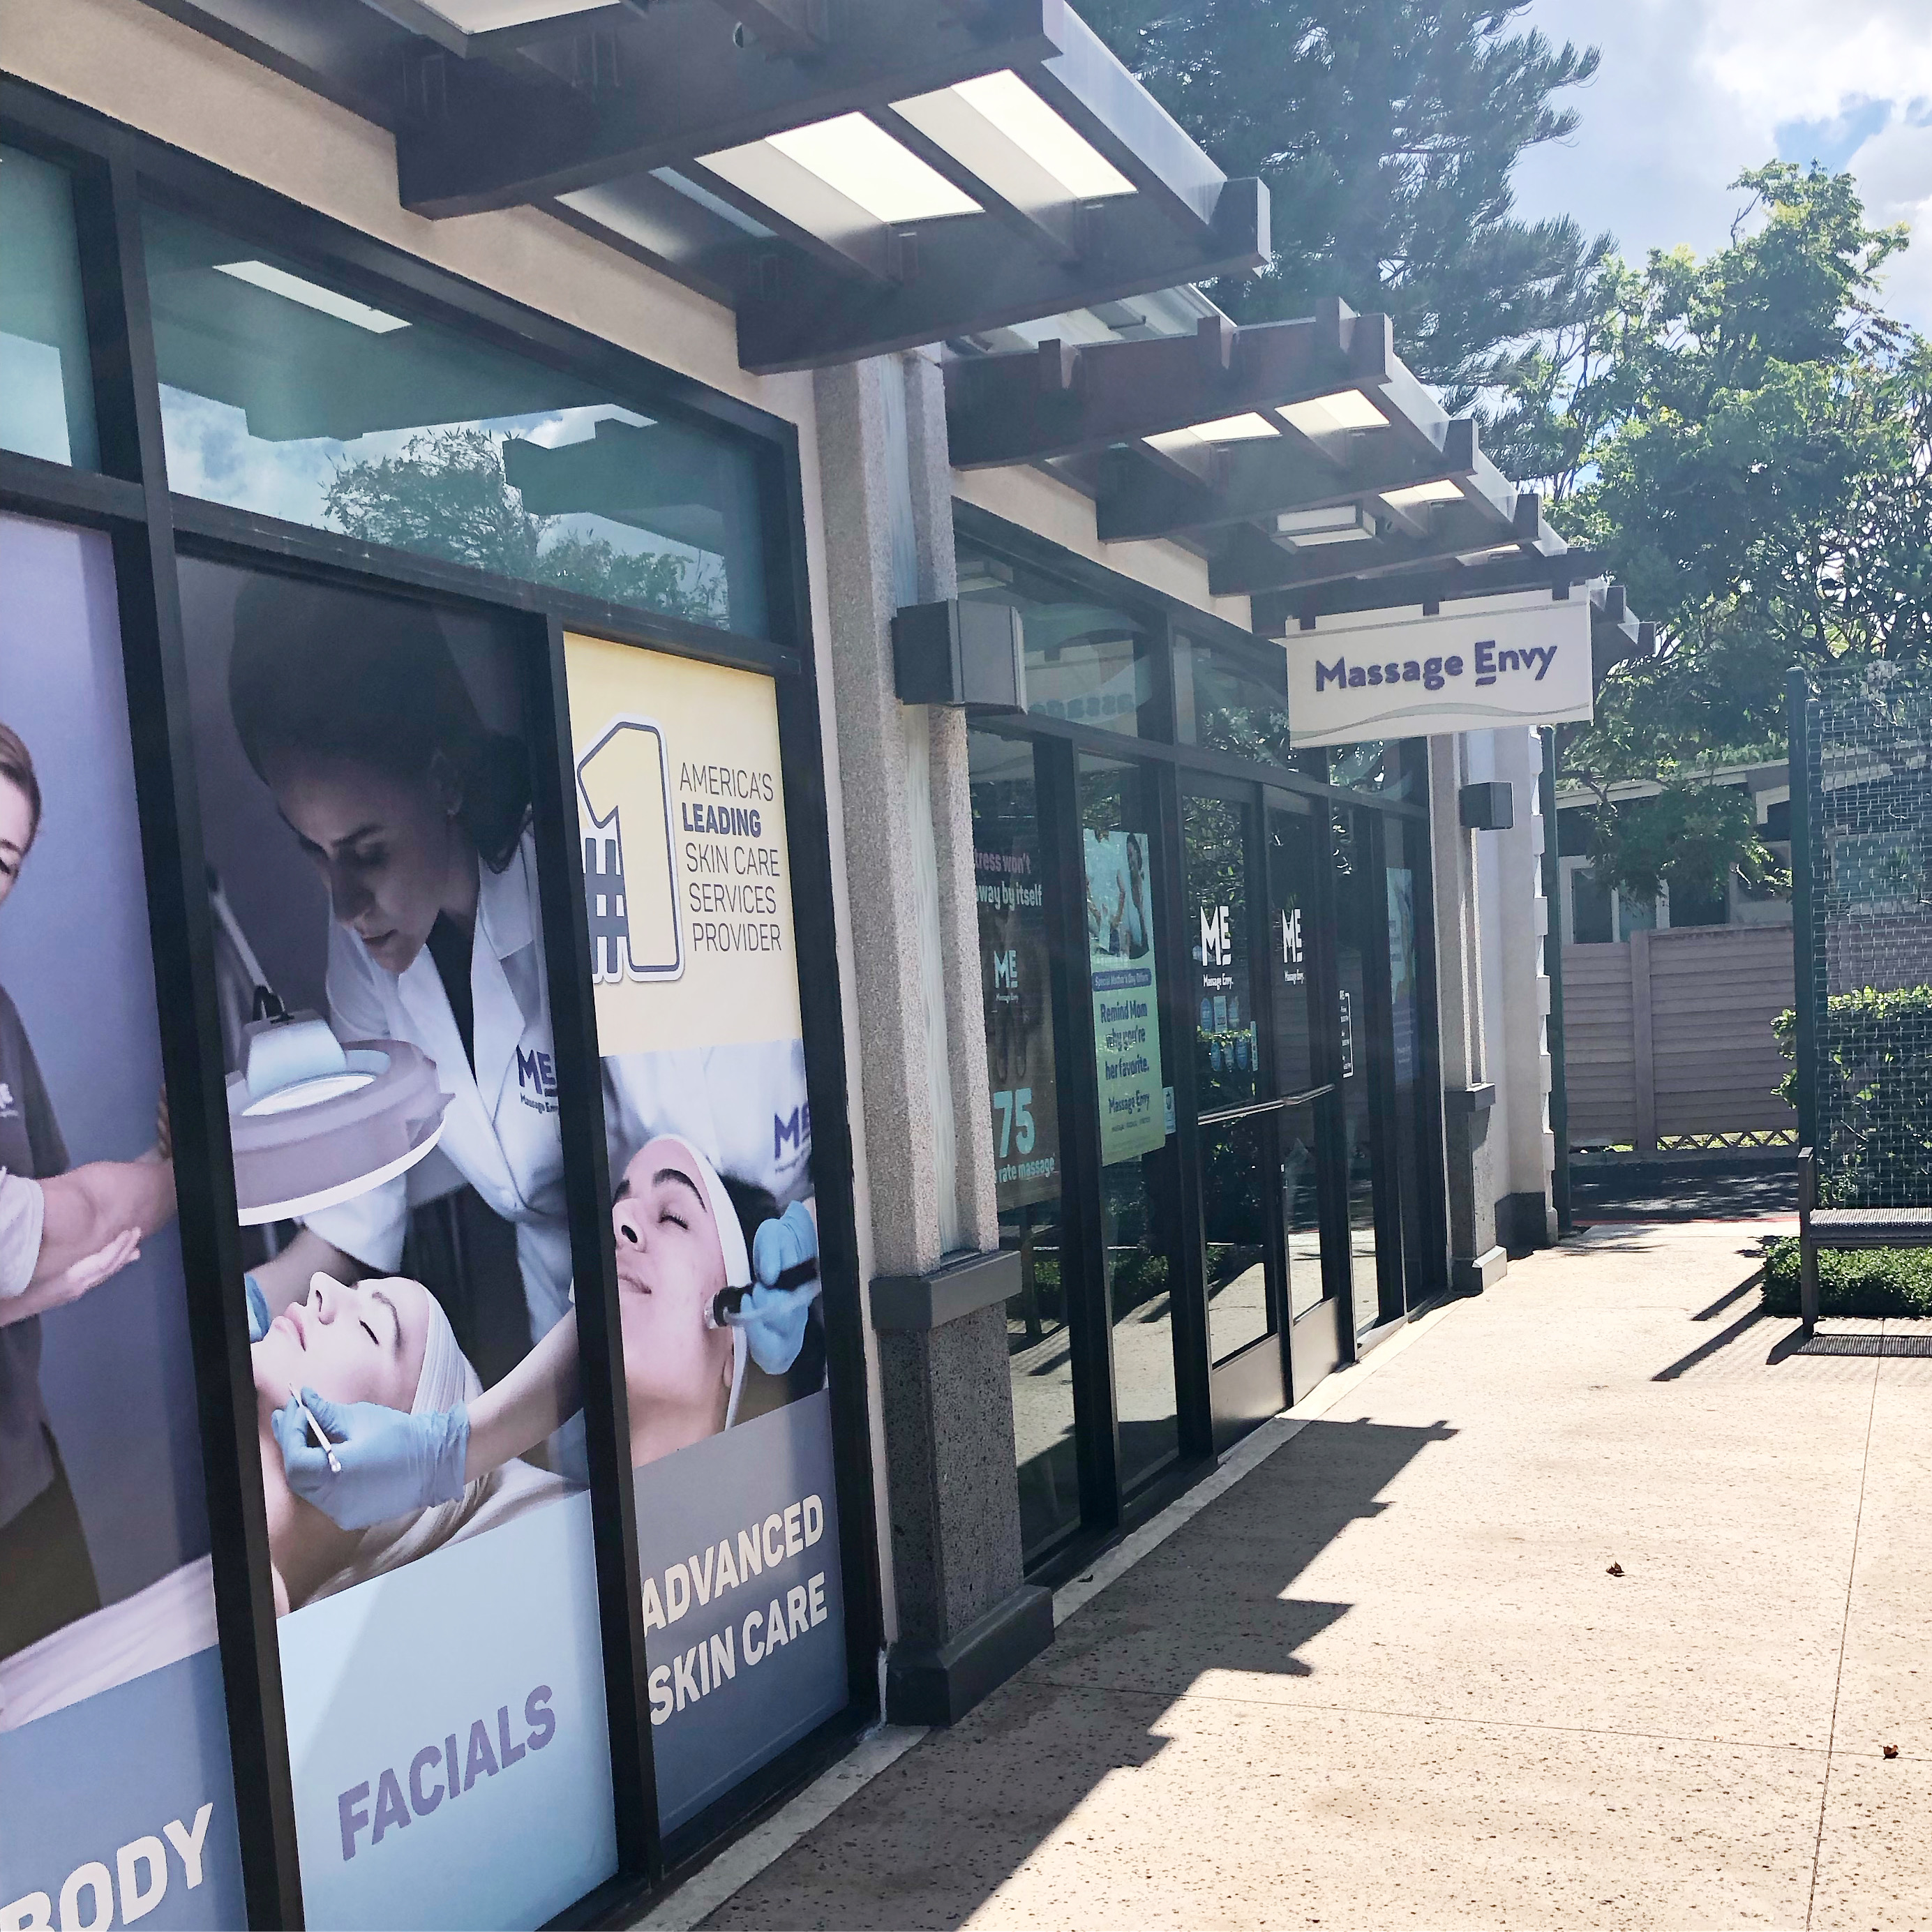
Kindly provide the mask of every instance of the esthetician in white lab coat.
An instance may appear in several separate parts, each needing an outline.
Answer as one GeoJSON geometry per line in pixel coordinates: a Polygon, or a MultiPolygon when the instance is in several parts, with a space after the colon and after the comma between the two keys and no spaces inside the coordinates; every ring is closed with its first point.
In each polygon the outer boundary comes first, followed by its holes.
{"type": "MultiPolygon", "coordinates": [[[[419,605],[261,579],[238,600],[229,698],[242,747],[330,895],[327,1017],[339,1039],[393,1038],[416,1046],[433,1060],[448,1102],[439,1150],[495,1213],[514,1224],[532,1340],[545,1335],[570,1309],[571,1273],[552,1038],[524,746],[484,726],[434,614],[419,605]]],[[[300,1235],[251,1276],[251,1309],[259,1324],[304,1292],[317,1270],[344,1280],[399,1270],[409,1213],[404,1176],[307,1218],[300,1235]]]]}

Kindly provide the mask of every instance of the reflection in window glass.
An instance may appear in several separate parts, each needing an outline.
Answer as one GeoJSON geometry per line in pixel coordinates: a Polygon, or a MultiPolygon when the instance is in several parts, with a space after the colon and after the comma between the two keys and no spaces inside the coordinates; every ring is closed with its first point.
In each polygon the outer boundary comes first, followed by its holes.
{"type": "Polygon", "coordinates": [[[1154,686],[1148,634],[1137,619],[1046,573],[988,556],[962,545],[958,554],[959,592],[964,599],[1006,604],[1019,610],[1023,621],[1028,710],[1032,713],[1131,736],[1160,736],[1153,715],[1154,686]]]}
{"type": "Polygon", "coordinates": [[[1384,819],[1384,877],[1390,980],[1390,1062],[1392,1076],[1391,1150],[1402,1247],[1403,1306],[1412,1309],[1439,1284],[1432,1278],[1441,1272],[1428,1255],[1422,1216],[1424,1068],[1419,891],[1424,832],[1415,823],[1390,818],[1384,819]]]}
{"type": "Polygon", "coordinates": [[[1327,1294],[1321,1252],[1318,1168],[1316,1150],[1317,1134],[1316,1107],[1307,1106],[1284,1110],[1281,1119],[1282,1210],[1288,1259],[1288,1295],[1292,1318],[1298,1318],[1318,1305],[1327,1294]]]}
{"type": "Polygon", "coordinates": [[[64,170],[20,151],[0,146],[0,448],[50,461],[92,469],[98,458],[70,182],[64,170]]]}
{"type": "Polygon", "coordinates": [[[1192,976],[1191,1004],[1196,1013],[1196,1105],[1203,1114],[1252,1102],[1260,1093],[1259,1046],[1250,970],[1252,944],[1246,890],[1248,849],[1252,814],[1240,802],[1192,794],[1183,803],[1192,976]]]}
{"type": "Polygon", "coordinates": [[[730,442],[624,407],[583,380],[343,293],[314,272],[186,218],[151,208],[142,218],[170,484],[178,492],[599,598],[757,635],[766,631],[757,494],[750,452],[730,442]]]}
{"type": "Polygon", "coordinates": [[[1285,656],[1272,646],[1272,658],[1258,652],[1252,658],[1215,644],[1180,636],[1176,641],[1175,682],[1179,740],[1258,762],[1288,764],[1292,759],[1285,656]]]}
{"type": "Polygon", "coordinates": [[[1275,1329],[1267,1284],[1266,1123],[1252,1115],[1201,1128],[1204,1261],[1212,1358],[1216,1366],[1275,1329]]]}
{"type": "Polygon", "coordinates": [[[1165,1118],[1163,1085],[1166,1058],[1160,1030],[1157,957],[1152,934],[1133,914],[1137,897],[1150,908],[1158,903],[1160,853],[1147,784],[1138,769],[1084,755],[1078,776],[1100,1111],[1103,1242],[1113,1346],[1121,1486],[1133,1488],[1176,1455],[1178,1438],[1172,1296],[1180,1279],[1178,1149],[1165,1118]]]}
{"type": "Polygon", "coordinates": [[[968,740],[980,958],[1001,1245],[1019,1254],[1021,1289],[1006,1305],[1023,1545],[1030,1556],[1080,1517],[1073,1387],[1063,1257],[1060,1157],[1042,841],[1031,746],[975,731],[968,740]]]}
{"type": "Polygon", "coordinates": [[[1377,1325],[1382,1318],[1377,1220],[1377,1125],[1372,1091],[1365,932],[1374,934],[1382,909],[1381,892],[1369,898],[1364,844],[1352,812],[1337,812],[1332,826],[1332,859],[1339,917],[1336,956],[1337,1018],[1348,1238],[1354,1324],[1358,1335],[1377,1325]]]}
{"type": "Polygon", "coordinates": [[[1422,740],[1369,741],[1331,748],[1330,782],[1340,788],[1376,793],[1385,800],[1416,800],[1420,797],[1426,772],[1426,754],[1422,740]]]}

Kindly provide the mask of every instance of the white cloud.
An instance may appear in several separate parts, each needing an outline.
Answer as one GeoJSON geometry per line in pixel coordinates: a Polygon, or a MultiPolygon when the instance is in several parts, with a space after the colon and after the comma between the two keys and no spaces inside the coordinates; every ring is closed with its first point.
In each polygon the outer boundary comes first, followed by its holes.
{"type": "Polygon", "coordinates": [[[1932,330],[1932,128],[1924,124],[1932,94],[1932,8],[1920,0],[1537,0],[1526,19],[1552,39],[1600,46],[1604,62],[1597,80],[1570,95],[1582,124],[1569,143],[1532,152],[1516,176],[1518,212],[1532,217],[1570,212],[1592,232],[1608,229],[1634,262],[1652,248],[1687,244],[1701,254],[1724,243],[1738,200],[1726,185],[1742,171],[1778,155],[1852,168],[1875,222],[1912,221],[1916,245],[1889,272],[1886,303],[1904,319],[1932,330]]]}

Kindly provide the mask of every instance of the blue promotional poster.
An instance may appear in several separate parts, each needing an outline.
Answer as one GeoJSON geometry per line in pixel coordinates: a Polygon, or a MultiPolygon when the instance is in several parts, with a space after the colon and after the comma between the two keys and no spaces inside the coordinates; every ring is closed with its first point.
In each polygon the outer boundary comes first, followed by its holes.
{"type": "Polygon", "coordinates": [[[488,622],[412,602],[188,560],[180,572],[241,1232],[304,1911],[316,1927],[512,1927],[544,1922],[614,1874],[617,1858],[583,1430],[554,1054],[514,647],[488,622]]]}
{"type": "Polygon", "coordinates": [[[175,1190],[112,559],[106,537],[2,516],[0,523],[0,1927],[16,1932],[75,1928],[240,1928],[244,1910],[175,1190]]]}
{"type": "Polygon", "coordinates": [[[566,646],[603,1089],[626,1400],[634,1481],[652,1746],[661,1824],[671,1832],[846,1705],[844,1615],[812,1149],[776,700],[769,679],[572,636],[566,646]]]}

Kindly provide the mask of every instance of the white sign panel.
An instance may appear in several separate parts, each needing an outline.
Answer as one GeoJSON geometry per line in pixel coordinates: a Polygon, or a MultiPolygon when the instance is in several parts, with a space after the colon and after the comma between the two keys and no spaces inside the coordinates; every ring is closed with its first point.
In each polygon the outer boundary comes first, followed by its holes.
{"type": "Polygon", "coordinates": [[[1392,620],[1387,611],[1323,616],[1313,632],[1291,632],[1286,641],[1292,742],[1297,746],[1324,746],[1496,728],[1589,720],[1593,716],[1590,607],[1586,592],[1580,586],[1566,601],[1554,601],[1546,590],[1452,604],[1438,616],[1424,617],[1419,606],[1392,620]]]}

